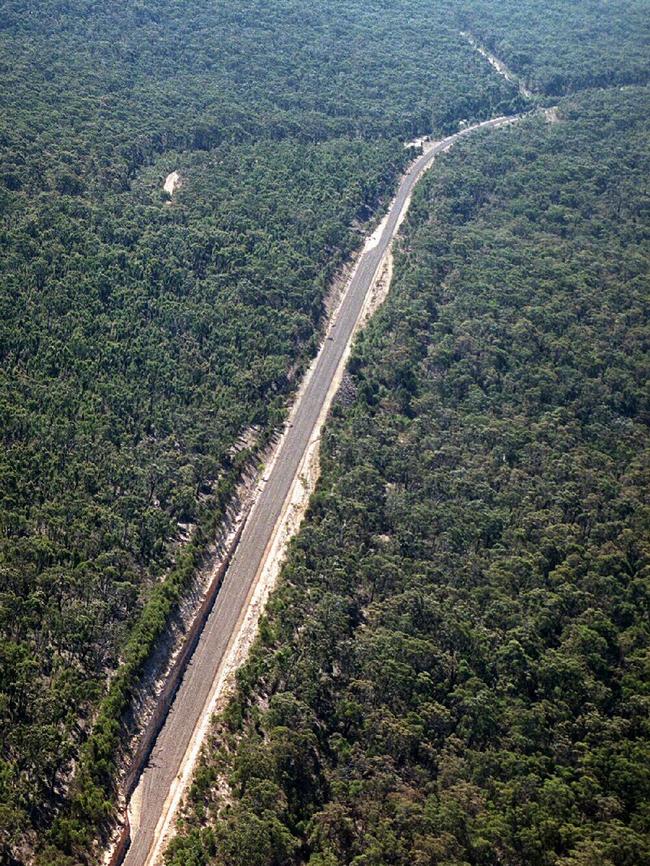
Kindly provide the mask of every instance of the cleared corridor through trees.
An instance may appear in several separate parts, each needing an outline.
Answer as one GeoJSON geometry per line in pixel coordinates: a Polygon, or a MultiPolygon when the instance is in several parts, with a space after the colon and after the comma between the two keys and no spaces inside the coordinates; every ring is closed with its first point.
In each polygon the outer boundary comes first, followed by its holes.
{"type": "Polygon", "coordinates": [[[178,777],[195,758],[191,748],[197,730],[209,709],[219,671],[229,646],[240,625],[279,519],[333,381],[344,358],[375,275],[399,227],[400,219],[416,183],[435,158],[459,140],[479,130],[499,127],[515,122],[519,116],[500,117],[465,129],[436,143],[415,161],[403,178],[389,211],[378,244],[365,247],[316,361],[310,379],[301,391],[294,411],[293,426],[288,429],[267,480],[249,516],[211,613],[131,802],[131,844],[123,861],[126,866],[151,866],[159,861],[167,831],[171,824],[182,793],[178,777]]]}

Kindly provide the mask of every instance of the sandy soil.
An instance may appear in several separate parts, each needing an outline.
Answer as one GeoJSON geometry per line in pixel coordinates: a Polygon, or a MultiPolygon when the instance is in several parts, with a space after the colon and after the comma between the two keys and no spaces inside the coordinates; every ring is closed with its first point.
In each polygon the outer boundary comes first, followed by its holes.
{"type": "Polygon", "coordinates": [[[435,142],[431,140],[430,136],[423,136],[410,141],[404,143],[404,148],[422,148],[423,153],[427,152],[434,146],[435,142]]]}
{"type": "Polygon", "coordinates": [[[180,185],[180,175],[178,171],[174,171],[167,176],[164,183],[164,191],[173,197],[174,192],[180,185]]]}
{"type": "Polygon", "coordinates": [[[479,43],[472,34],[465,32],[460,33],[469,42],[471,46],[489,62],[495,70],[507,80],[517,86],[522,96],[528,99],[533,99],[533,93],[526,87],[518,76],[514,73],[500,60],[479,43]]]}
{"type": "Polygon", "coordinates": [[[369,320],[381,306],[387,298],[389,291],[393,273],[393,256],[392,249],[389,249],[382,263],[382,265],[372,285],[360,317],[359,326],[364,327],[369,320]]]}

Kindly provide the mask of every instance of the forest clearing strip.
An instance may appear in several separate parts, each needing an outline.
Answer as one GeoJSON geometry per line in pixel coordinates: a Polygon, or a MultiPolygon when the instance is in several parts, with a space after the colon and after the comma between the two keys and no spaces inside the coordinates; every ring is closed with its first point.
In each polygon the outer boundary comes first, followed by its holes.
{"type": "Polygon", "coordinates": [[[133,823],[133,839],[124,861],[129,866],[150,866],[158,861],[171,832],[181,799],[190,781],[213,714],[228,697],[236,669],[244,659],[256,634],[258,621],[284,559],[288,542],[298,529],[318,476],[318,439],[342,377],[355,334],[386,295],[390,275],[392,242],[406,213],[416,183],[433,162],[436,155],[449,149],[457,140],[480,129],[496,128],[516,122],[521,115],[493,119],[473,126],[431,145],[413,164],[403,178],[386,217],[363,249],[319,351],[303,382],[284,433],[279,442],[214,605],[144,772],[128,807],[133,823]]]}
{"type": "Polygon", "coordinates": [[[522,97],[529,100],[535,99],[532,91],[528,89],[519,76],[515,73],[502,61],[481,44],[471,33],[461,31],[461,34],[478,53],[485,58],[496,71],[508,81],[517,87],[522,97]]]}

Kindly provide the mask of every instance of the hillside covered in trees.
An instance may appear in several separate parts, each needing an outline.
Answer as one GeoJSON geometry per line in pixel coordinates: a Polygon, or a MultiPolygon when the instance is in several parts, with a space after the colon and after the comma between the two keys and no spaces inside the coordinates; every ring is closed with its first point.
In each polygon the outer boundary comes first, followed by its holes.
{"type": "Polygon", "coordinates": [[[650,54],[648,50],[648,8],[644,0],[627,0],[623,2],[607,2],[603,0],[524,0],[504,0],[498,3],[491,0],[460,0],[459,17],[464,29],[470,32],[510,68],[517,72],[534,92],[557,97],[580,89],[647,82],[650,69],[650,54]]]}
{"type": "MultiPolygon", "coordinates": [[[[92,0],[4,0],[0,16],[0,281],[0,733],[0,863],[69,866],[87,860],[92,839],[114,820],[114,775],[124,731],[121,722],[135,683],[172,610],[187,589],[230,499],[243,462],[276,431],[302,370],[317,346],[328,289],[389,200],[408,157],[402,142],[418,134],[454,132],[461,123],[531,108],[461,37],[464,28],[498,53],[544,97],[587,87],[647,82],[643,4],[592,0],[512,3],[417,0],[328,0],[315,6],[305,0],[103,3],[92,0]],[[172,199],[162,191],[164,177],[176,169],[182,182],[172,199]],[[251,448],[236,454],[237,442],[253,426],[259,433],[251,448]]],[[[552,147],[578,162],[550,172],[556,191],[548,219],[569,245],[579,214],[598,203],[610,169],[588,150],[583,164],[571,150],[570,129],[594,147],[611,143],[621,179],[620,201],[590,226],[604,264],[609,241],[636,230],[633,218],[618,221],[641,195],[629,160],[618,133],[631,136],[632,105],[643,115],[643,91],[626,92],[596,119],[597,103],[581,127],[577,102],[557,128],[530,127],[512,138],[501,183],[521,184],[517,213],[504,207],[507,190],[482,165],[491,148],[469,145],[445,169],[448,214],[471,234],[435,248],[438,273],[421,265],[411,300],[433,314],[432,289],[460,274],[487,223],[485,207],[528,225],[539,201],[524,189],[543,152],[552,166],[552,147]]],[[[391,333],[383,317],[357,357],[358,401],[333,424],[324,489],[340,497],[333,457],[352,417],[395,410],[397,420],[434,417],[413,408],[420,371],[410,363],[416,338],[434,348],[426,313],[408,308],[391,398],[368,390],[382,375],[374,345],[391,333]]],[[[318,789],[272,825],[296,857],[316,809],[328,805],[357,826],[334,796],[334,771],[318,764],[318,789]]],[[[329,569],[308,540],[326,518],[319,499],[300,545],[315,574],[329,569]]],[[[362,438],[345,458],[352,477],[364,478],[373,440],[362,438]]],[[[406,500],[402,517],[424,562],[428,542],[417,540],[422,529],[406,500]]],[[[417,220],[429,220],[428,200],[421,195],[409,231],[414,251],[429,242],[416,235],[417,220]]],[[[369,536],[345,553],[344,578],[365,585],[351,564],[369,536]]],[[[626,249],[627,293],[644,262],[626,249]]],[[[296,751],[296,760],[321,753],[308,737],[296,751]]],[[[551,387],[549,360],[530,400],[551,387]]],[[[629,418],[641,410],[638,396],[620,396],[629,418]]],[[[521,240],[519,230],[505,230],[494,248],[521,240]]],[[[342,632],[322,620],[337,646],[347,640],[342,632]]],[[[536,255],[542,236],[534,235],[522,256],[536,255]]],[[[336,713],[333,702],[315,726],[328,725],[336,713]]],[[[408,257],[401,259],[399,288],[407,283],[408,257]]],[[[455,460],[464,467],[466,442],[458,441],[455,460]]],[[[471,632],[474,600],[460,618],[471,632]]],[[[414,552],[396,548],[396,569],[414,552]]],[[[377,466],[376,487],[394,483],[377,466]]],[[[372,525],[375,503],[359,500],[372,525]]],[[[194,856],[183,841],[175,860],[194,856]]],[[[296,603],[295,617],[309,609],[304,598],[296,603]]],[[[641,339],[634,319],[626,339],[641,339]]],[[[272,632],[291,634],[291,619],[272,632]]],[[[337,857],[322,844],[324,863],[337,857]]],[[[605,388],[628,395],[607,378],[605,388]]],[[[257,671],[246,674],[254,691],[257,671]]],[[[263,755],[254,743],[251,762],[263,755]]]]}
{"type": "Polygon", "coordinates": [[[246,451],[233,461],[233,445],[254,424],[262,442],[276,426],[304,361],[313,354],[327,291],[335,274],[360,242],[364,228],[388,200],[407,157],[401,142],[416,133],[454,129],[458,121],[516,110],[520,104],[514,88],[494,76],[441,14],[429,15],[428,4],[392,4],[283,2],[184,4],[155,0],[135,4],[48,0],[37,4],[6,0],[0,18],[0,55],[3,73],[0,120],[1,294],[0,326],[2,431],[0,569],[0,859],[17,858],[45,843],[54,817],[73,795],[72,820],[56,825],[53,840],[67,850],[83,851],[111,813],[112,780],[122,714],[136,678],[224,511],[246,451]],[[162,191],[163,178],[178,169],[183,183],[171,203],[162,191]],[[94,732],[78,769],[79,747],[94,732]]]}
{"type": "Polygon", "coordinates": [[[169,866],[274,866],[280,864],[379,866],[497,866],[636,866],[650,859],[648,697],[648,325],[648,131],[646,91],[633,89],[584,95],[563,103],[557,124],[535,118],[457,147],[435,167],[419,187],[400,246],[391,295],[363,335],[350,365],[351,379],[329,425],[323,449],[323,477],[262,626],[254,654],[239,675],[237,698],[216,725],[193,786],[182,833],[166,855],[169,866]]]}

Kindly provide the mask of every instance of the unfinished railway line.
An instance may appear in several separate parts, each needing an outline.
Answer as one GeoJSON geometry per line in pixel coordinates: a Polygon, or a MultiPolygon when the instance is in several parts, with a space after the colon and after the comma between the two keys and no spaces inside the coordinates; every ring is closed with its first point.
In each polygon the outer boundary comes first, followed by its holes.
{"type": "Polygon", "coordinates": [[[324,420],[341,374],[371,286],[389,251],[418,180],[439,154],[447,150],[461,139],[478,131],[505,126],[518,120],[518,116],[497,118],[472,126],[428,146],[424,153],[415,160],[403,178],[385,219],[361,254],[338,307],[333,315],[323,344],[301,388],[292,411],[291,419],[244,526],[210,613],[138,783],[129,801],[128,814],[119,853],[106,862],[123,863],[127,866],[153,866],[159,862],[183,794],[189,781],[228,666],[232,666],[233,649],[266,562],[272,549],[302,463],[324,420]]]}

